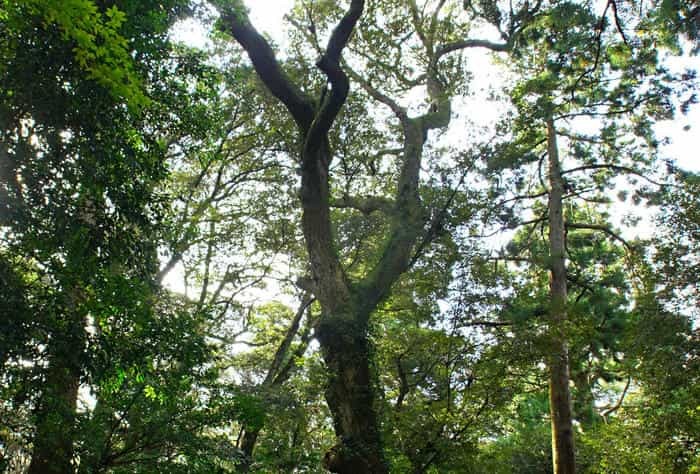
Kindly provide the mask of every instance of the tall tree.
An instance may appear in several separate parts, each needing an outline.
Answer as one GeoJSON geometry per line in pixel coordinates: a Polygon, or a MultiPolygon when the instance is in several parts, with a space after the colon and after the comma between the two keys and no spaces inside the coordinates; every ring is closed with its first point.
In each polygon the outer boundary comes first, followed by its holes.
{"type": "MultiPolygon", "coordinates": [[[[613,238],[624,241],[609,225],[567,220],[564,210],[565,200],[589,200],[603,204],[610,201],[603,191],[614,190],[615,177],[626,176],[656,185],[654,166],[658,145],[651,126],[654,120],[672,117],[674,107],[669,99],[674,82],[679,93],[686,94],[683,83],[669,74],[661,65],[652,39],[628,40],[629,33],[646,28],[648,17],[619,9],[615,2],[607,2],[601,14],[597,14],[590,4],[577,2],[561,2],[544,7],[529,29],[522,35],[520,47],[513,51],[514,66],[523,80],[512,88],[512,94],[519,116],[508,130],[516,136],[500,153],[501,163],[514,162],[522,168],[507,179],[507,174],[499,173],[498,179],[508,182],[520,191],[527,187],[527,163],[537,162],[530,170],[535,186],[504,200],[508,202],[535,201],[547,197],[547,212],[536,211],[532,219],[519,219],[530,224],[537,223],[548,230],[551,309],[550,331],[552,350],[549,366],[553,461],[555,472],[568,473],[576,470],[569,378],[568,343],[571,323],[567,313],[567,281],[573,278],[567,270],[567,234],[574,229],[588,229],[604,233],[613,238]],[[583,132],[590,129],[591,122],[601,129],[597,133],[583,132]],[[549,166],[546,174],[542,169],[545,158],[549,166]],[[563,153],[561,141],[569,148],[563,153]]],[[[658,39],[662,34],[650,33],[650,37],[658,39]]],[[[644,193],[644,187],[636,187],[637,193],[644,193]]],[[[639,194],[635,194],[635,202],[641,201],[639,194]]]]}
{"type": "Polygon", "coordinates": [[[14,253],[39,291],[33,291],[32,308],[41,324],[28,343],[45,349],[34,352],[31,369],[41,384],[31,397],[35,428],[30,472],[70,472],[73,468],[78,390],[89,374],[88,325],[100,316],[89,311],[95,300],[102,298],[113,280],[124,277],[146,282],[155,260],[155,241],[140,240],[139,235],[153,235],[152,188],[164,174],[161,150],[154,137],[145,136],[140,129],[147,123],[149,105],[144,78],[167,53],[167,29],[185,10],[184,2],[171,2],[159,13],[153,14],[153,5],[127,1],[102,10],[91,1],[76,2],[67,10],[57,2],[41,2],[5,2],[2,7],[2,103],[0,107],[2,174],[0,182],[2,202],[3,250],[14,253]],[[149,59],[136,62],[132,57],[141,55],[149,59]]]}
{"type": "Polygon", "coordinates": [[[554,473],[572,473],[576,472],[575,461],[573,425],[569,384],[570,380],[569,353],[565,326],[567,319],[567,274],[565,262],[566,258],[566,236],[563,201],[564,193],[564,181],[562,177],[556,129],[552,118],[546,118],[547,133],[547,151],[549,166],[548,176],[549,180],[549,193],[548,206],[551,315],[550,333],[552,338],[552,349],[549,358],[549,393],[552,433],[552,445],[554,473]]]}
{"type": "Polygon", "coordinates": [[[370,367],[371,350],[368,339],[370,317],[379,304],[387,298],[394,283],[411,265],[416,247],[424,249],[439,228],[440,212],[431,217],[420,195],[421,168],[430,131],[446,128],[451,120],[451,98],[460,84],[447,81],[447,71],[458,72],[458,61],[451,58],[467,48],[484,47],[496,51],[508,50],[524,24],[522,15],[529,12],[527,5],[507,17],[501,43],[466,38],[471,21],[463,14],[456,22],[452,14],[460,10],[454,2],[396,4],[392,2],[371,3],[364,15],[365,1],[353,0],[345,11],[334,5],[302,2],[291,22],[296,25],[298,52],[317,51],[320,56],[316,64],[323,78],[311,87],[321,88],[315,101],[307,90],[314,70],[302,67],[304,76],[294,77],[276,57],[270,44],[251,24],[242,1],[220,6],[222,28],[231,34],[246,51],[266,88],[283,104],[296,125],[301,184],[302,229],[307,249],[310,278],[305,281],[323,309],[316,331],[329,374],[326,397],[333,416],[338,443],[326,456],[326,466],[333,472],[387,472],[376,412],[374,382],[370,367]],[[334,154],[341,154],[344,167],[348,160],[361,160],[358,155],[340,153],[351,141],[352,135],[338,136],[331,129],[347,103],[350,79],[360,86],[366,98],[389,109],[394,125],[378,127],[391,133],[375,142],[389,144],[388,151],[362,150],[376,159],[365,160],[369,177],[363,182],[356,171],[345,176],[346,191],[341,195],[332,184],[334,154]],[[381,243],[364,257],[358,272],[350,272],[344,266],[331,207],[339,207],[370,215],[378,212],[384,219],[381,243]],[[387,194],[362,198],[347,191],[371,192],[372,174],[380,170],[394,181],[387,194]],[[424,87],[425,94],[415,115],[399,103],[401,96],[424,87]],[[343,52],[353,52],[346,64],[367,64],[367,69],[356,73],[343,62],[343,52]],[[412,66],[401,65],[402,54],[415,60],[422,73],[413,75],[412,66]],[[386,166],[390,157],[396,157],[396,172],[386,166]],[[349,42],[357,25],[356,48],[349,42]],[[324,47],[318,38],[327,33],[328,41],[324,47]],[[383,26],[387,21],[392,25],[389,30],[383,26]]]}
{"type": "MultiPolygon", "coordinates": [[[[337,256],[332,239],[333,232],[331,227],[329,168],[332,158],[328,133],[347,97],[349,86],[348,80],[340,65],[340,57],[364,8],[364,1],[355,0],[333,32],[318,66],[327,75],[330,88],[317,107],[284,75],[268,43],[250,24],[241,4],[237,10],[222,11],[224,25],[247,51],[260,77],[273,94],[284,103],[300,131],[302,147],[300,159],[302,176],[301,200],[303,209],[302,226],[307,246],[313,282],[313,292],[321,303],[323,314],[318,327],[318,335],[330,374],[327,399],[333,413],[337,433],[342,440],[337,449],[328,453],[326,464],[333,472],[387,472],[381,445],[374,403],[368,353],[367,328],[370,312],[388,289],[396,275],[387,274],[395,265],[402,266],[415,236],[404,240],[408,245],[391,242],[397,249],[388,252],[386,268],[379,268],[370,285],[363,285],[371,291],[358,292],[359,288],[351,288],[337,256]]],[[[415,199],[415,179],[407,178],[405,200],[415,199]]]]}

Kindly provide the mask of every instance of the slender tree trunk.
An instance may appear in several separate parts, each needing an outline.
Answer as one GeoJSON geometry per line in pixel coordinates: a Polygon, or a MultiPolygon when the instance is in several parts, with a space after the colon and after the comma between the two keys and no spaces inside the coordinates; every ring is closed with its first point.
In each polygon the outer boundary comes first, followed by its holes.
{"type": "Polygon", "coordinates": [[[253,428],[249,429],[245,428],[239,446],[239,448],[243,454],[243,459],[240,464],[237,465],[237,472],[249,472],[253,459],[253,452],[261,429],[257,428],[253,428]]]}
{"type": "Polygon", "coordinates": [[[576,389],[576,394],[573,401],[573,415],[579,422],[584,429],[590,428],[599,418],[595,409],[595,398],[592,389],[592,385],[589,380],[589,375],[585,370],[581,370],[570,375],[576,389]]]}
{"type": "Polygon", "coordinates": [[[566,309],[567,295],[567,286],[565,260],[565,226],[563,214],[563,205],[564,185],[561,173],[555,127],[551,117],[547,122],[550,191],[549,198],[550,283],[551,309],[550,319],[551,351],[548,363],[549,369],[549,392],[552,435],[553,469],[554,474],[575,474],[575,457],[571,405],[568,348],[566,331],[567,315],[566,309]]]}
{"type": "Polygon", "coordinates": [[[50,357],[44,388],[36,415],[36,433],[34,439],[32,457],[28,472],[30,474],[65,474],[75,472],[72,463],[73,453],[75,413],[81,372],[80,357],[82,350],[84,329],[81,321],[69,323],[66,333],[56,334],[49,344],[50,357]]]}
{"type": "MultiPolygon", "coordinates": [[[[290,376],[295,366],[293,360],[303,355],[306,351],[311,336],[310,331],[310,323],[308,319],[305,327],[300,336],[300,344],[294,352],[290,353],[292,342],[299,332],[302,318],[314,299],[308,291],[302,298],[296,313],[283,339],[278,347],[272,362],[260,387],[264,391],[272,389],[277,390],[290,376]]],[[[243,461],[236,466],[240,472],[249,472],[253,459],[253,454],[262,426],[243,426],[243,434],[239,444],[239,448],[243,454],[243,461]]]]}
{"type": "Polygon", "coordinates": [[[383,455],[378,423],[370,364],[369,343],[367,336],[367,316],[349,313],[324,317],[318,327],[318,336],[329,375],[326,391],[326,399],[333,416],[335,431],[341,442],[325,455],[324,466],[332,472],[343,474],[383,474],[389,471],[383,455]]]}

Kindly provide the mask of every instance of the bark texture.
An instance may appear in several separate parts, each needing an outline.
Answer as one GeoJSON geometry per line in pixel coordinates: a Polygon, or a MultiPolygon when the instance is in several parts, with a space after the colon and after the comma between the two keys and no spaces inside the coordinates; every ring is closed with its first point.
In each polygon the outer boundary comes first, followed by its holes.
{"type": "Polygon", "coordinates": [[[547,135],[549,166],[549,217],[550,283],[551,309],[550,320],[551,352],[548,363],[549,369],[549,394],[552,435],[553,469],[555,474],[575,474],[575,460],[571,402],[569,383],[569,361],[566,329],[567,317],[566,307],[567,295],[567,283],[565,261],[566,235],[563,211],[564,184],[561,172],[556,131],[552,118],[547,121],[547,135]]]}
{"type": "Polygon", "coordinates": [[[357,313],[350,312],[324,318],[318,327],[318,336],[329,375],[325,394],[328,405],[333,415],[334,427],[340,441],[324,458],[325,467],[333,472],[349,474],[354,473],[387,473],[388,468],[384,460],[375,407],[375,398],[373,390],[373,379],[370,367],[369,347],[367,337],[366,318],[355,318],[357,313]],[[363,324],[363,319],[366,327],[357,327],[363,324]]]}
{"type": "Polygon", "coordinates": [[[338,442],[325,456],[325,467],[333,472],[383,474],[389,470],[383,454],[379,424],[376,411],[368,332],[370,315],[387,296],[393,284],[409,268],[417,242],[423,234],[428,217],[420,200],[418,189],[422,152],[429,130],[447,126],[450,119],[450,102],[437,72],[437,57],[431,44],[425,43],[432,56],[427,75],[427,88],[431,103],[430,111],[412,119],[403,108],[375,89],[357,73],[341,68],[341,56],[364,9],[364,0],[353,0],[329,38],[327,45],[316,65],[326,75],[328,88],[320,94],[320,100],[313,100],[304,93],[285,75],[269,45],[250,23],[245,13],[238,11],[221,11],[222,23],[248,54],[258,75],[269,90],[287,109],[300,134],[300,143],[302,228],[308,254],[311,277],[307,285],[320,304],[322,310],[316,333],[328,371],[326,399],[332,414],[338,442]],[[375,264],[361,280],[353,281],[347,276],[337,254],[330,214],[331,201],[337,205],[338,199],[331,200],[329,170],[333,158],[327,135],[347,98],[349,88],[348,73],[374,99],[389,107],[401,124],[403,137],[400,158],[400,171],[393,199],[358,200],[345,196],[341,205],[354,207],[361,212],[381,211],[387,216],[389,228],[375,264]]]}

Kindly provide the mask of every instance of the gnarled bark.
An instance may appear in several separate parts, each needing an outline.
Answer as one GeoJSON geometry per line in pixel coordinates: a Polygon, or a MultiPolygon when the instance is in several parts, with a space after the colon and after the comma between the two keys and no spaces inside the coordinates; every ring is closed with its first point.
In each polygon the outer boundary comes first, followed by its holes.
{"type": "Polygon", "coordinates": [[[324,466],[331,471],[343,474],[362,473],[388,473],[388,467],[384,459],[376,413],[369,353],[369,342],[367,338],[367,317],[361,315],[349,308],[346,313],[339,310],[338,314],[326,316],[320,323],[317,329],[323,355],[329,374],[325,395],[329,407],[333,415],[334,427],[341,441],[324,458],[324,466]]]}
{"type": "MultiPolygon", "coordinates": [[[[309,285],[323,310],[316,331],[328,372],[326,399],[333,416],[338,442],[325,456],[325,466],[334,473],[387,473],[388,467],[383,455],[375,403],[368,332],[370,315],[387,296],[393,284],[410,266],[414,249],[427,221],[418,191],[422,152],[429,130],[446,126],[450,119],[450,103],[437,74],[437,57],[432,61],[427,74],[427,88],[431,101],[429,113],[410,119],[406,111],[375,89],[359,75],[341,68],[341,55],[364,8],[364,0],[353,0],[345,14],[334,30],[317,65],[326,76],[330,88],[322,93],[320,101],[311,100],[284,74],[269,45],[250,23],[245,13],[238,11],[222,11],[223,24],[248,54],[260,78],[274,96],[283,103],[296,123],[303,144],[300,154],[302,181],[301,185],[302,227],[307,249],[311,274],[309,285]],[[331,202],[329,180],[329,172],[332,156],[328,138],[328,132],[346,100],[349,88],[348,74],[374,98],[389,107],[400,121],[403,133],[400,171],[394,198],[381,201],[381,209],[389,219],[389,229],[376,263],[362,280],[353,281],[346,275],[337,255],[330,215],[331,202]]],[[[344,199],[343,206],[359,205],[356,200],[344,199]]]]}

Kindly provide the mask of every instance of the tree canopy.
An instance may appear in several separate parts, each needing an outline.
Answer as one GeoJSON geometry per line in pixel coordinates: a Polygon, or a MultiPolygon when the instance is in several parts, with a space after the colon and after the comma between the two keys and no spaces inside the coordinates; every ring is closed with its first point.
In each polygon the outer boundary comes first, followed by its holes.
{"type": "Polygon", "coordinates": [[[700,337],[698,332],[699,176],[667,154],[655,125],[689,112],[698,100],[695,69],[678,70],[672,62],[697,54],[700,9],[694,2],[377,0],[296,0],[276,38],[259,29],[243,0],[189,1],[4,0],[0,5],[0,468],[8,473],[138,472],[535,473],[700,472],[700,337]],[[183,22],[197,22],[209,37],[203,47],[176,40],[183,22]],[[486,69],[497,80],[484,84],[486,69]]]}

